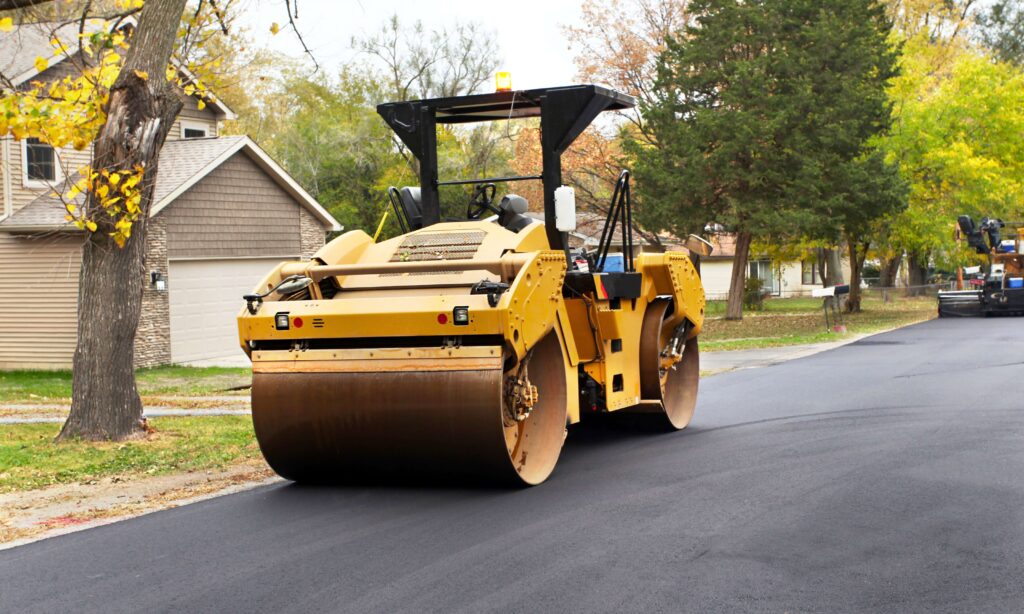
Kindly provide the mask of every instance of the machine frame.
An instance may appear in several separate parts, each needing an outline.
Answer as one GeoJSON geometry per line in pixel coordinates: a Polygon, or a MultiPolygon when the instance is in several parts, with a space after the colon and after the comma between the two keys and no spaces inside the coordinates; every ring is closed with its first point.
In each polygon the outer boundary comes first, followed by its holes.
{"type": "MultiPolygon", "coordinates": [[[[705,301],[695,257],[679,252],[633,254],[629,172],[619,174],[597,256],[570,253],[563,216],[574,209],[572,191],[562,191],[561,155],[600,112],[633,107],[633,98],[593,84],[382,104],[377,110],[421,163],[417,220],[405,234],[378,243],[361,229],[345,233],[320,249],[312,260],[278,264],[246,299],[238,320],[240,343],[253,360],[253,420],[260,447],[271,466],[283,476],[302,481],[378,475],[469,475],[521,484],[539,484],[551,474],[569,426],[585,413],[627,412],[647,415],[667,431],[686,427],[695,409],[699,368],[697,337],[703,324],[705,301]],[[535,176],[440,180],[437,175],[437,125],[540,117],[543,172],[535,176]],[[441,221],[440,186],[540,179],[544,190],[544,224],[522,220],[526,200],[510,195],[494,220],[441,221]],[[617,226],[624,253],[622,270],[605,270],[617,226]]],[[[685,243],[692,253],[708,255],[708,244],[692,237],[685,243]]],[[[389,189],[389,196],[413,193],[389,189]]]]}

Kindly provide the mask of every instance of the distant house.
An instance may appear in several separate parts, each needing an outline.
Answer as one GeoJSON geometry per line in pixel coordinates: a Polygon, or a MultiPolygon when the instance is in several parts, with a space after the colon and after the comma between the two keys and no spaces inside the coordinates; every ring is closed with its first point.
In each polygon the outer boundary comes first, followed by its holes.
{"type": "MultiPolygon", "coordinates": [[[[185,106],[172,127],[161,153],[149,224],[142,317],[136,341],[136,366],[151,366],[170,363],[215,363],[241,356],[234,319],[242,304],[241,298],[277,263],[284,259],[308,258],[324,243],[326,232],[340,229],[337,221],[254,142],[245,136],[219,136],[221,122],[235,116],[223,102],[211,101],[201,110],[197,98],[183,96],[185,106]]],[[[70,367],[76,342],[78,280],[84,234],[65,222],[63,205],[55,195],[69,171],[90,163],[91,150],[55,149],[35,139],[16,141],[7,137],[0,141],[0,369],[70,367]]],[[[74,64],[57,56],[42,74],[34,69],[34,58],[53,54],[48,41],[54,35],[73,39],[73,35],[49,24],[32,24],[0,36],[0,72],[16,76],[14,86],[34,80],[44,82],[68,74],[74,64]]]]}
{"type": "MultiPolygon", "coordinates": [[[[810,296],[813,290],[822,287],[821,273],[816,259],[809,254],[805,260],[775,260],[752,253],[748,260],[747,278],[758,278],[762,280],[762,287],[769,295],[777,297],[789,297],[810,296]]],[[[714,247],[712,255],[701,260],[701,274],[707,298],[716,300],[727,298],[735,259],[736,236],[728,233],[713,234],[710,241],[714,247]]],[[[848,261],[844,259],[842,265],[845,279],[849,280],[850,276],[848,261]]]]}

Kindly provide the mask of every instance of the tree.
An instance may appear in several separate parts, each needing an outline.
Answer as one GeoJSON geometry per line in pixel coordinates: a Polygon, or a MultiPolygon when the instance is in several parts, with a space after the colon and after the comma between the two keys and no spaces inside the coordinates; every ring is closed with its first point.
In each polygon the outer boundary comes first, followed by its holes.
{"type": "Polygon", "coordinates": [[[134,231],[118,245],[119,222],[101,214],[106,208],[101,186],[89,191],[83,214],[100,220],[83,247],[83,258],[79,284],[78,341],[73,360],[73,395],[70,415],[61,431],[60,438],[124,438],[139,432],[142,406],[133,376],[123,376],[133,371],[135,334],[140,316],[148,213],[156,177],[159,151],[183,103],[169,80],[160,78],[165,71],[175,44],[176,30],[185,7],[185,0],[171,0],[144,4],[119,76],[111,87],[106,120],[95,142],[92,167],[106,173],[107,184],[118,185],[112,178],[121,172],[131,176],[137,168],[142,170],[139,216],[133,221],[134,231]]]}
{"type": "Polygon", "coordinates": [[[352,37],[351,44],[353,48],[374,59],[381,67],[386,96],[391,100],[407,100],[421,98],[456,96],[473,92],[492,78],[501,58],[494,34],[476,22],[462,23],[457,22],[449,29],[426,31],[420,21],[406,27],[395,13],[373,34],[352,37]]]}
{"type": "MultiPolygon", "coordinates": [[[[72,410],[58,438],[123,439],[143,433],[142,406],[135,383],[133,365],[135,332],[140,318],[147,224],[161,147],[187,94],[211,99],[202,79],[194,73],[204,67],[188,58],[205,37],[208,26],[226,29],[225,16],[229,4],[200,1],[186,14],[186,0],[113,0],[77,4],[76,18],[58,23],[56,28],[77,23],[76,41],[67,41],[55,32],[50,44],[81,72],[53,82],[14,87],[11,79],[0,80],[6,86],[0,93],[0,136],[36,137],[55,147],[93,148],[92,163],[76,172],[59,193],[67,210],[67,219],[86,232],[79,282],[78,343],[73,360],[72,410]],[[86,29],[87,22],[96,17],[106,20],[100,29],[86,29]]],[[[0,10],[46,5],[47,0],[0,0],[0,10]]],[[[0,31],[13,28],[12,17],[0,18],[0,31]]],[[[47,67],[46,59],[38,58],[35,65],[40,72],[47,67]]],[[[53,10],[55,15],[63,15],[63,8],[53,10]]]]}
{"type": "Polygon", "coordinates": [[[998,0],[990,6],[978,19],[980,41],[989,49],[998,60],[1024,66],[1024,4],[1019,0],[998,0]]]}
{"type": "Polygon", "coordinates": [[[1024,120],[1019,111],[1024,105],[1024,72],[1020,67],[996,61],[966,46],[959,49],[936,71],[934,41],[919,35],[905,42],[902,74],[893,85],[892,94],[899,112],[893,131],[882,141],[886,153],[900,162],[901,174],[909,186],[909,208],[889,218],[891,243],[911,257],[916,283],[925,281],[920,273],[932,262],[954,267],[966,263],[967,254],[959,250],[952,238],[952,225],[960,214],[995,217],[1019,217],[1020,196],[1024,189],[1024,120]]]}
{"type": "Polygon", "coordinates": [[[873,149],[845,166],[849,174],[841,183],[850,188],[837,212],[842,235],[847,247],[851,275],[849,282],[850,292],[845,301],[845,309],[852,313],[860,312],[862,295],[861,286],[864,265],[873,243],[885,235],[884,225],[891,215],[905,208],[907,200],[907,187],[899,173],[899,167],[886,159],[885,153],[878,149],[873,149]]]}
{"type": "MultiPolygon", "coordinates": [[[[656,93],[652,87],[656,80],[659,56],[665,49],[667,40],[691,23],[691,14],[688,9],[688,0],[603,0],[583,3],[580,25],[568,26],[564,29],[571,44],[576,49],[575,60],[579,76],[583,82],[603,83],[636,98],[645,104],[653,104],[656,93]]],[[[637,130],[637,135],[649,145],[656,146],[656,140],[646,128],[643,115],[635,109],[622,113],[637,130]]]]}
{"type": "Polygon", "coordinates": [[[852,182],[859,159],[869,153],[869,139],[887,128],[889,112],[884,89],[893,72],[894,55],[885,40],[890,26],[882,7],[869,0],[820,2],[772,0],[698,0],[688,6],[696,22],[669,38],[661,58],[652,102],[640,105],[659,147],[653,148],[636,141],[628,144],[637,157],[637,176],[644,186],[644,205],[663,227],[684,232],[696,230],[706,221],[718,222],[738,235],[726,318],[741,319],[743,290],[751,241],[840,234],[840,224],[829,219],[862,203],[851,197],[859,187],[852,182]]]}
{"type": "Polygon", "coordinates": [[[85,200],[80,209],[72,202],[68,204],[68,216],[90,232],[84,245],[79,285],[78,342],[73,360],[73,392],[71,412],[59,438],[120,439],[139,433],[142,408],[133,375],[134,337],[140,315],[147,214],[151,199],[160,148],[182,104],[173,83],[164,78],[187,0],[170,0],[166,2],[132,3],[121,8],[140,8],[137,25],[127,34],[114,30],[81,41],[91,55],[101,53],[95,65],[87,66],[82,77],[51,87],[38,83],[28,90],[8,92],[2,103],[14,112],[0,131],[20,137],[38,134],[55,146],[71,143],[85,148],[96,130],[93,162],[72,190],[85,192],[85,200]],[[127,51],[100,53],[108,42],[127,51]],[[94,42],[102,42],[97,50],[90,48],[94,42]]]}
{"type": "MultiPolygon", "coordinates": [[[[245,71],[240,96],[232,97],[237,88],[229,89],[226,99],[248,113],[230,130],[259,131],[261,144],[348,229],[360,228],[374,234],[388,205],[386,188],[418,183],[417,161],[375,112],[376,104],[394,100],[471,94],[490,82],[500,56],[493,35],[477,23],[458,23],[446,29],[428,31],[419,23],[408,25],[393,16],[372,33],[352,38],[352,46],[361,54],[335,75],[309,74],[299,65],[285,61],[277,77],[270,71],[245,71]]],[[[472,127],[443,127],[438,134],[439,170],[444,177],[474,177],[509,174],[507,165],[513,146],[505,125],[488,124],[472,127]]],[[[465,187],[445,187],[442,196],[446,216],[461,216],[465,206],[465,187]]],[[[390,215],[380,235],[386,239],[400,231],[397,222],[390,215]]],[[[256,56],[251,61],[265,67],[266,59],[256,56]]]]}
{"type": "MultiPolygon", "coordinates": [[[[582,133],[562,156],[561,160],[563,181],[575,189],[578,209],[604,215],[608,213],[612,194],[621,170],[629,166],[628,160],[622,148],[622,132],[608,136],[595,126],[591,126],[582,133]]],[[[515,132],[515,155],[510,164],[517,175],[538,175],[542,164],[542,156],[539,127],[524,127],[515,132]]],[[[516,193],[526,198],[529,203],[543,203],[543,193],[541,184],[537,182],[523,182],[516,187],[516,193]]],[[[647,231],[640,216],[635,213],[634,232],[653,245],[659,245],[662,241],[657,234],[647,231]]]]}
{"type": "MultiPolygon", "coordinates": [[[[600,0],[582,4],[580,23],[564,29],[574,51],[578,77],[583,82],[606,84],[637,99],[641,107],[652,104],[657,92],[653,87],[657,74],[659,56],[664,51],[667,39],[691,23],[692,16],[688,9],[689,0],[600,0]]],[[[657,149],[659,144],[638,108],[618,112],[625,121],[614,135],[608,127],[592,126],[574,144],[563,161],[567,174],[577,186],[586,186],[577,189],[583,205],[602,213],[606,212],[610,196],[621,169],[636,166],[631,151],[620,146],[627,140],[640,141],[646,147],[657,149]]],[[[636,229],[651,244],[660,244],[660,235],[645,228],[659,229],[659,223],[643,205],[648,186],[634,176],[633,200],[636,229]]],[[[686,228],[701,227],[708,220],[686,220],[686,228]]]]}

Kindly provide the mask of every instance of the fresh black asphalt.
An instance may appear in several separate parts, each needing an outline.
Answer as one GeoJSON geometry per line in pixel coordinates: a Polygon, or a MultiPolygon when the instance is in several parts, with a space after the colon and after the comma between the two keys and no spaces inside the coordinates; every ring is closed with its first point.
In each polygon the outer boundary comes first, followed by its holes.
{"type": "Polygon", "coordinates": [[[442,487],[305,487],[278,484],[0,552],[0,611],[407,612],[637,612],[641,611],[890,612],[1020,612],[1024,604],[1024,319],[933,320],[786,364],[706,378],[694,424],[681,434],[657,434],[605,424],[572,429],[555,475],[541,487],[519,490],[442,487]]]}

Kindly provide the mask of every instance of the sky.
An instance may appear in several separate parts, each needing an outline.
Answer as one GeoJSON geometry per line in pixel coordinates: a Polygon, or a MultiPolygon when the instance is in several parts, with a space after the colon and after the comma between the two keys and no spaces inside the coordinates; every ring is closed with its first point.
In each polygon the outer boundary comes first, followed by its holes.
{"type": "MultiPolygon", "coordinates": [[[[494,32],[503,56],[500,68],[512,72],[513,86],[517,89],[564,85],[576,82],[574,61],[561,27],[579,21],[581,0],[444,0],[298,0],[298,17],[296,24],[321,67],[330,74],[357,56],[350,45],[351,36],[376,32],[383,22],[396,13],[404,23],[422,22],[427,31],[455,23],[477,21],[494,32]]],[[[287,24],[287,17],[283,0],[254,0],[241,19],[241,24],[249,29],[256,43],[293,56],[302,56],[302,48],[293,33],[285,27],[275,36],[270,36],[271,23],[287,24]]]]}

